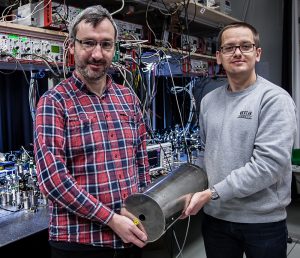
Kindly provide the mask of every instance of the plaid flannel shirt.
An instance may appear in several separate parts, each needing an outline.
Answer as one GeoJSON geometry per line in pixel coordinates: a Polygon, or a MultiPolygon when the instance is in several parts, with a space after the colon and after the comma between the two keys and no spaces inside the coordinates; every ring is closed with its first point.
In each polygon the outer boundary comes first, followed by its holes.
{"type": "Polygon", "coordinates": [[[124,199],[129,195],[139,191],[150,182],[149,169],[146,147],[146,130],[141,113],[139,100],[129,88],[114,83],[108,75],[107,80],[107,87],[101,97],[91,93],[74,72],[72,76],[44,94],[39,101],[36,112],[34,144],[38,178],[41,191],[49,200],[50,217],[49,240],[71,242],[123,249],[124,245],[119,237],[106,225],[115,212],[119,213],[124,199]]]}

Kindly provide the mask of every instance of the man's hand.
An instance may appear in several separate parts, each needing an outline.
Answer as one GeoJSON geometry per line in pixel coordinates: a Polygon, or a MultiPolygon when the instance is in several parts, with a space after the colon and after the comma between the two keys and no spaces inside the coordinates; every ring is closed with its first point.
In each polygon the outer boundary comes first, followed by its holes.
{"type": "Polygon", "coordinates": [[[120,214],[127,217],[132,220],[137,227],[147,235],[147,233],[145,229],[142,224],[142,222],[131,213],[124,207],[122,207],[121,210],[120,214]]]}
{"type": "Polygon", "coordinates": [[[201,192],[198,192],[193,195],[187,207],[183,211],[181,216],[180,219],[184,219],[189,216],[192,215],[196,215],[199,211],[207,202],[211,200],[211,191],[208,189],[201,192]]]}
{"type": "Polygon", "coordinates": [[[110,221],[109,221],[107,225],[121,238],[124,243],[132,243],[137,246],[141,248],[145,246],[146,245],[147,237],[146,233],[141,223],[130,213],[123,208],[122,207],[121,214],[123,215],[115,214],[114,214],[110,221]],[[133,222],[135,219],[135,223],[133,222]]]}

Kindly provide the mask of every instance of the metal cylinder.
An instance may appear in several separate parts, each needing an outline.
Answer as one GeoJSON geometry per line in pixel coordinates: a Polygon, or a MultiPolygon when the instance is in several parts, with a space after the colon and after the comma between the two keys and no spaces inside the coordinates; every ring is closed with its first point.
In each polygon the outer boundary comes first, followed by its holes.
{"type": "Polygon", "coordinates": [[[148,236],[147,242],[153,242],[160,238],[166,231],[180,216],[183,210],[190,201],[193,193],[201,191],[207,188],[208,185],[206,173],[199,167],[193,164],[187,163],[180,166],[163,177],[152,183],[145,189],[143,193],[136,193],[129,196],[125,199],[125,205],[126,209],[140,220],[145,229],[148,236]]]}

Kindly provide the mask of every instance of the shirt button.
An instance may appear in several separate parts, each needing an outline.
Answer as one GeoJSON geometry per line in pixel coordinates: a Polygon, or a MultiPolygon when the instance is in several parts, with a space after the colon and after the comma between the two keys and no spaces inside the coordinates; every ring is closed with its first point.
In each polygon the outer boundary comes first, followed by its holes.
{"type": "Polygon", "coordinates": [[[119,156],[117,154],[113,157],[117,158],[119,156]]]}
{"type": "Polygon", "coordinates": [[[114,134],[113,134],[110,135],[112,139],[114,136],[114,134]]]}

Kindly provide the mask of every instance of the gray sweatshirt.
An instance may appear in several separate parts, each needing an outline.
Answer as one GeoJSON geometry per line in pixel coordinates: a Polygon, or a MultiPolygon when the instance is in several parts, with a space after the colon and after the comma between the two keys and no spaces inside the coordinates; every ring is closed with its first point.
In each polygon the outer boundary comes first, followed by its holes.
{"type": "Polygon", "coordinates": [[[292,170],[291,163],[291,153],[297,132],[296,109],[294,102],[286,91],[258,75],[256,82],[248,88],[240,92],[229,92],[226,85],[216,89],[206,95],[201,102],[200,111],[200,133],[206,149],[197,162],[206,171],[208,176],[209,186],[214,186],[220,196],[219,200],[214,200],[207,203],[204,208],[204,212],[214,217],[233,222],[250,223],[262,223],[279,221],[286,218],[286,212],[285,207],[290,203],[292,170]]]}

